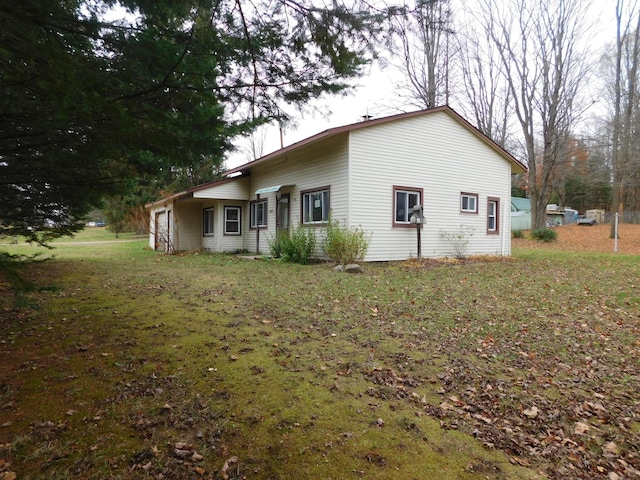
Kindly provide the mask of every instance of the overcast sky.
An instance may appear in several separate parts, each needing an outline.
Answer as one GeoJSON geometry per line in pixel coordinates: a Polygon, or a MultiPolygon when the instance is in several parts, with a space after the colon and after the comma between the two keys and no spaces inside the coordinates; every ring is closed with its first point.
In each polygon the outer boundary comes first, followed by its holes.
{"type": "MultiPolygon", "coordinates": [[[[296,125],[283,129],[283,145],[287,146],[327,129],[361,121],[366,114],[376,118],[416,109],[403,104],[395,92],[401,73],[391,67],[381,68],[379,64],[375,63],[369,68],[369,72],[356,82],[357,87],[347,96],[333,97],[316,101],[312,105],[316,111],[295,114],[296,125]]],[[[615,40],[615,0],[593,0],[592,10],[595,24],[592,38],[597,38],[602,45],[615,40]]],[[[278,127],[274,126],[267,129],[264,147],[261,154],[265,155],[280,148],[280,133],[278,127]]],[[[239,149],[228,157],[225,164],[227,168],[236,167],[250,160],[246,152],[242,152],[242,145],[246,146],[247,140],[237,142],[239,149]]],[[[453,10],[456,17],[461,15],[461,3],[465,0],[453,0],[453,10]]],[[[468,9],[469,4],[468,0],[465,4],[468,9]]]]}

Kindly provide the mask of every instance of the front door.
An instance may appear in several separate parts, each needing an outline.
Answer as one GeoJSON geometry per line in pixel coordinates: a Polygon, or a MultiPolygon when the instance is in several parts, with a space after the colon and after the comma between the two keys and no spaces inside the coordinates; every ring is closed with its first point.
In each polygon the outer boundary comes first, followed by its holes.
{"type": "Polygon", "coordinates": [[[281,194],[277,200],[276,217],[276,226],[277,230],[288,231],[290,223],[290,196],[289,192],[284,194],[281,194]]]}

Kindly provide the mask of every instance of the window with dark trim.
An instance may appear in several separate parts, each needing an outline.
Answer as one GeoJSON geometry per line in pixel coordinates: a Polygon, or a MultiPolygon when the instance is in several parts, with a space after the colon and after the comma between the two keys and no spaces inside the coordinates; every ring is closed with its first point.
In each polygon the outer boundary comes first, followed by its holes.
{"type": "Polygon", "coordinates": [[[499,223],[500,201],[498,198],[489,197],[487,205],[487,233],[492,234],[499,234],[499,223]]]}
{"type": "Polygon", "coordinates": [[[241,207],[237,206],[224,206],[224,235],[241,235],[241,207]]]}
{"type": "Polygon", "coordinates": [[[267,200],[265,199],[260,201],[256,200],[250,202],[250,229],[263,228],[267,228],[267,200]]]}
{"type": "Polygon", "coordinates": [[[301,193],[302,200],[301,205],[302,211],[301,213],[302,223],[306,225],[322,224],[328,222],[329,217],[330,199],[330,187],[323,187],[318,189],[303,191],[301,193]]]}
{"type": "Polygon", "coordinates": [[[423,189],[419,188],[409,187],[393,186],[393,225],[396,227],[404,227],[411,226],[410,219],[413,212],[413,207],[417,205],[422,205],[423,189]]]}
{"type": "Polygon", "coordinates": [[[460,196],[460,211],[463,213],[471,213],[478,214],[478,194],[468,193],[463,192],[460,196]]]}
{"type": "Polygon", "coordinates": [[[203,211],[203,236],[214,236],[214,208],[204,208],[203,211]]]}

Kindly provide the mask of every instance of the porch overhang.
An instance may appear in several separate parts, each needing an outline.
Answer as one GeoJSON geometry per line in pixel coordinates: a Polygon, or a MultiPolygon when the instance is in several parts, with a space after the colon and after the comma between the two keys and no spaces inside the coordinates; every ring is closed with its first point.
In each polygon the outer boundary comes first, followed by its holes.
{"type": "Polygon", "coordinates": [[[277,192],[282,188],[291,186],[293,185],[274,185],[276,186],[272,186],[259,189],[254,193],[259,196],[260,195],[268,193],[277,192]]]}

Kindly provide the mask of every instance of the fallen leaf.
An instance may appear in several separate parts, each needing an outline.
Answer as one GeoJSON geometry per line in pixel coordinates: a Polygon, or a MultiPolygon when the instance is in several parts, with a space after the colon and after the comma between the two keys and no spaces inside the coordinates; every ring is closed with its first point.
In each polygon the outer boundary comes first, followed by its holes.
{"type": "Polygon", "coordinates": [[[617,455],[619,452],[617,444],[615,442],[611,441],[606,444],[602,447],[605,454],[610,454],[617,455]]]}
{"type": "Polygon", "coordinates": [[[190,456],[191,454],[192,453],[188,450],[184,450],[175,448],[173,453],[174,457],[181,459],[184,459],[190,456]]]}
{"type": "Polygon", "coordinates": [[[194,452],[192,456],[191,455],[191,460],[195,462],[200,461],[204,459],[204,457],[197,452],[194,452]]]}
{"type": "Polygon", "coordinates": [[[228,459],[225,462],[221,470],[220,474],[223,480],[227,480],[230,478],[228,473],[227,473],[230,468],[236,463],[238,462],[238,458],[237,456],[233,456],[228,459]]]}
{"type": "Polygon", "coordinates": [[[535,406],[531,406],[533,407],[524,410],[523,412],[525,416],[532,419],[536,418],[539,414],[539,411],[537,407],[535,406]]]}
{"type": "Polygon", "coordinates": [[[583,422],[577,422],[574,430],[574,434],[579,435],[581,435],[585,433],[590,429],[589,425],[583,422]]]}

